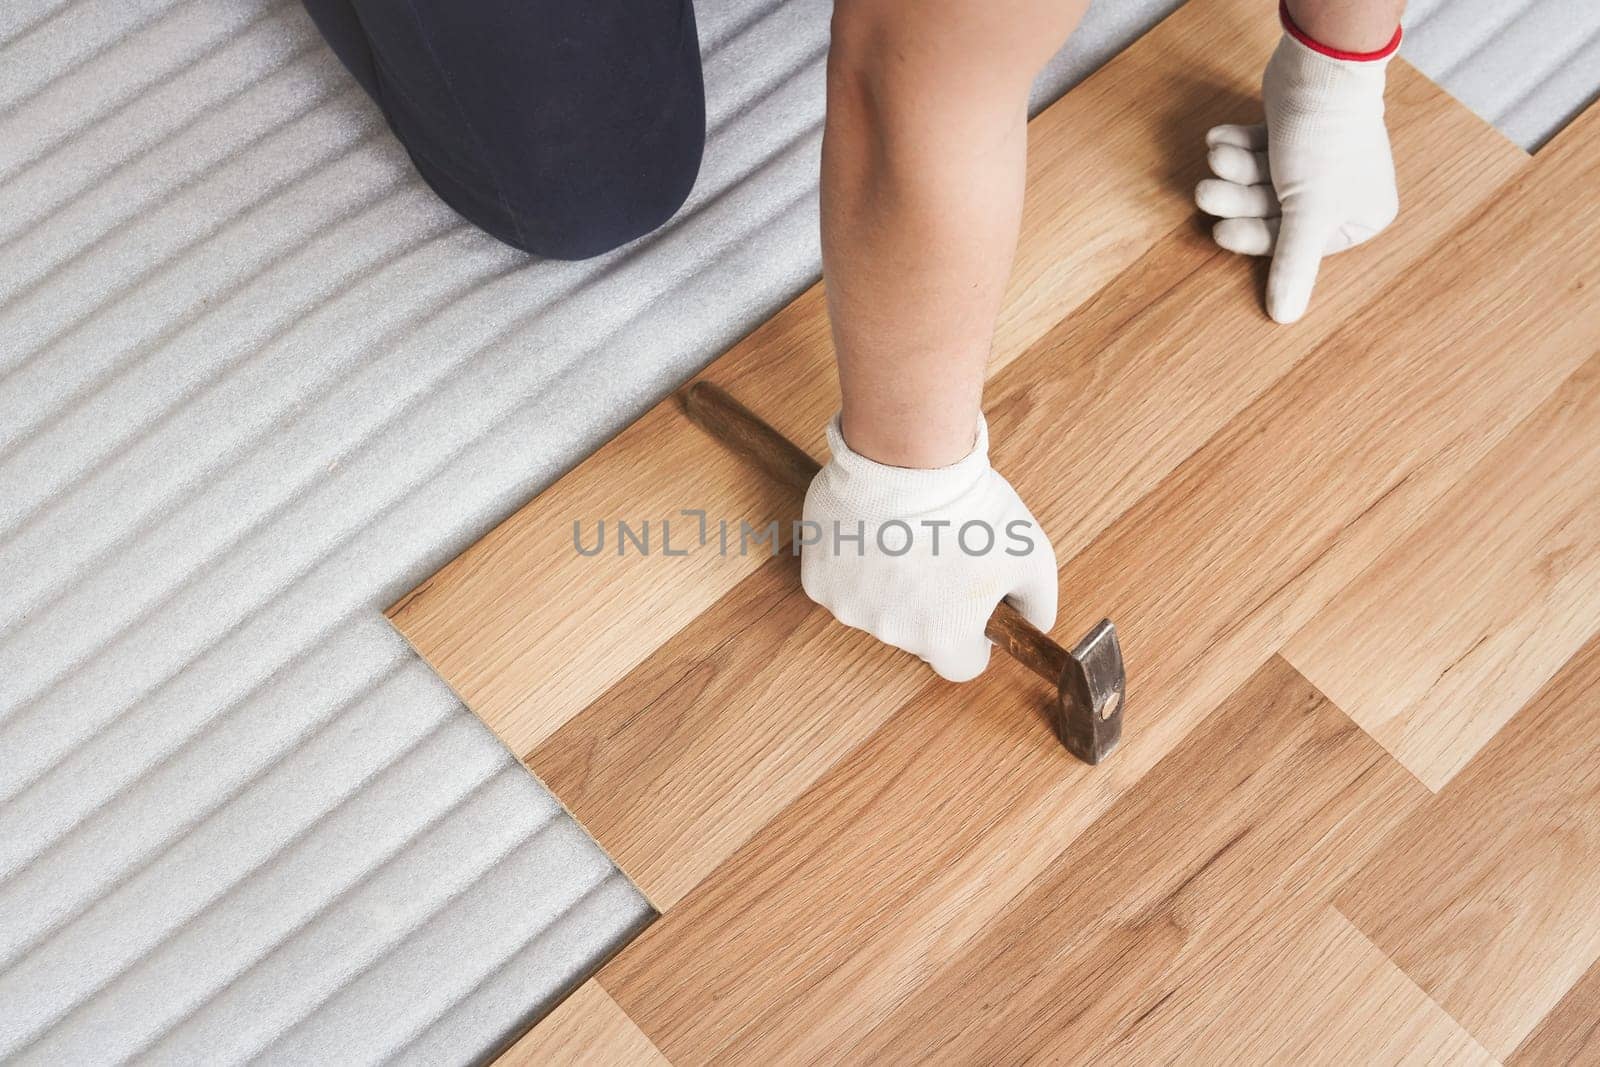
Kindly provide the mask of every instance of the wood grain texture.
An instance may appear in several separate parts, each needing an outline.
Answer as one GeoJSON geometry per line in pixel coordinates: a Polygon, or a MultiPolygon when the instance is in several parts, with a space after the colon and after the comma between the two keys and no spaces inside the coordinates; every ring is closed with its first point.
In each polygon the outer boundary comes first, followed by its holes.
{"type": "Polygon", "coordinates": [[[594,981],[590,980],[579,987],[522,1038],[494,1061],[499,1067],[668,1067],[668,1062],[632,1021],[594,981]]]}
{"type": "MultiPolygon", "coordinates": [[[[665,401],[389,610],[393,623],[475,712],[522,757],[758,567],[758,558],[695,549],[688,557],[581,555],[573,547],[573,522],[661,522],[690,507],[758,525],[787,514],[785,492],[750,476],[737,461],[688,427],[674,403],[665,401]]],[[[1258,71],[1278,32],[1252,0],[1206,0],[1186,6],[1030,124],[1029,191],[1017,261],[996,339],[990,374],[1005,368],[1060,320],[1179,227],[1194,227],[1190,190],[1203,169],[1203,132],[1210,124],[1250,115],[1258,71]]],[[[745,339],[706,372],[815,455],[837,396],[820,288],[814,288],[745,339]]],[[[1412,95],[1424,97],[1442,126],[1416,124],[1404,180],[1410,183],[1439,172],[1451,179],[1420,183],[1415,229],[1422,231],[1474,204],[1523,158],[1521,153],[1401,64],[1395,65],[1395,115],[1403,121],[1412,95]]],[[[1408,258],[1428,242],[1389,241],[1374,256],[1408,258]]],[[[1232,310],[1261,328],[1259,297],[1252,293],[1232,310]]],[[[1242,262],[1236,266],[1245,289],[1253,284],[1253,270],[1242,262]]]]}
{"type": "MultiPolygon", "coordinates": [[[[1329,262],[1318,307],[1291,331],[1258,314],[1258,279],[1250,263],[1216,253],[1207,236],[1186,224],[1173,232],[1052,329],[990,384],[988,405],[996,462],[1029,501],[1064,560],[1073,557],[1333,334],[1353,311],[1389,287],[1435,242],[1527,161],[1439,90],[1403,66],[1395,72],[1391,123],[1408,139],[1398,165],[1418,208],[1397,226],[1393,241],[1329,262]]],[[[812,611],[780,562],[729,592],[617,686],[525,758],[661,910],[666,909],[880,724],[930,678],[918,662],[882,649],[812,611]]],[[[1055,628],[1058,635],[1082,633],[1115,603],[1091,588],[1076,591],[1078,617],[1055,628]]],[[[1253,644],[1251,655],[1225,682],[1238,683],[1271,649],[1253,644]]],[[[1025,716],[1043,692],[1024,689],[1026,702],[1012,711],[1025,716]]],[[[1211,522],[1204,512],[1189,517],[1188,538],[1211,522]]],[[[798,496],[791,494],[785,515],[798,515],[798,496]]],[[[1142,700],[1160,699],[1161,690],[1146,688],[1142,700]]]]}
{"type": "Polygon", "coordinates": [[[529,763],[660,911],[672,907],[700,880],[880,726],[890,713],[927,683],[919,666],[862,633],[839,626],[806,598],[799,586],[797,561],[786,558],[770,562],[535,752],[529,763]]]}
{"type": "MultiPolygon", "coordinates": [[[[1177,729],[1224,694],[1424,515],[1440,497],[1590,355],[1597,288],[1588,283],[1600,261],[1600,216],[1590,215],[1581,226],[1543,226],[1551,205],[1594,185],[1585,168],[1555,161],[1543,170],[1548,183],[1517,182],[1492,205],[1440,241],[1428,259],[1341,328],[1069,564],[1063,574],[1061,628],[1069,631],[1103,612],[1119,620],[1130,670],[1130,707],[1159,705],[1165,716],[1140,720],[1147,736],[1177,729]],[[1517,293],[1503,284],[1507,269],[1531,274],[1552,269],[1569,284],[1517,293]]],[[[1053,518],[1047,502],[1037,513],[1048,530],[1053,518]]]]}
{"type": "Polygon", "coordinates": [[[690,1063],[733,1044],[754,1058],[791,1039],[795,1059],[818,1054],[824,1045],[858,1039],[891,1005],[951,959],[1093,818],[1093,792],[1129,772],[1120,758],[1091,771],[1054,745],[1045,721],[1015,714],[1037,682],[1019,669],[988,671],[978,682],[927,692],[914,699],[639,937],[598,977],[671,1057],[688,1054],[690,1063]]]}
{"type": "MultiPolygon", "coordinates": [[[[1416,529],[1356,580],[1289,643],[1284,655],[1431,788],[1439,790],[1600,627],[1600,356],[1596,354],[1535,411],[1442,500],[1416,529]]],[[[1593,325],[1593,349],[1600,354],[1599,321],[1593,325]]]]}
{"type": "MultiPolygon", "coordinates": [[[[816,1020],[813,1041],[858,1041],[898,1001],[950,963],[1027,884],[1347,582],[1393,543],[1587,357],[1582,329],[1558,325],[1538,347],[1517,347],[1524,296],[1505,293],[1498,269],[1509,254],[1580,265],[1594,249],[1581,232],[1530,226],[1545,193],[1525,186],[1437,243],[1438,254],[1332,333],[1072,559],[1063,573],[1064,630],[1070,632],[1105,610],[1125,629],[1137,717],[1118,757],[1090,775],[1048,760],[1040,726],[1009,711],[1024,698],[1015,676],[994,675],[960,690],[929,686],[602,972],[602,981],[670,1054],[759,1039],[779,1016],[816,1020]],[[695,970],[717,994],[717,1023],[654,999],[654,981],[695,970]],[[965,788],[964,775],[977,770],[982,789],[965,788]]],[[[1024,483],[1033,469],[1059,476],[1066,437],[995,432],[1000,467],[1024,483]]],[[[1546,311],[1582,310],[1582,291],[1546,293],[1546,311]]],[[[1070,509],[1070,501],[1045,497],[1038,508],[1046,529],[1070,509]]],[[[1021,412],[1043,420],[1054,410],[1043,402],[1021,412]]]]}
{"type": "MultiPolygon", "coordinates": [[[[1600,558],[1595,481],[1597,462],[1595,361],[1590,361],[1425,521],[1287,645],[1285,655],[1434,788],[1440,788],[1600,624],[1600,599],[1593,595],[1600,558]]],[[[1591,107],[1552,142],[1506,195],[1510,210],[1484,213],[1480,239],[1457,251],[1497,269],[1499,279],[1474,283],[1502,310],[1499,326],[1490,336],[1459,335],[1474,344],[1506,344],[1537,351],[1600,352],[1600,217],[1592,195],[1600,180],[1600,108],[1591,107]],[[1558,226],[1550,224],[1563,203],[1587,205],[1558,226]],[[1545,233],[1544,241],[1515,238],[1516,225],[1545,233]]],[[[1441,246],[1440,263],[1452,253],[1441,246]]]]}
{"type": "Polygon", "coordinates": [[[1188,997],[1172,998],[1151,1014],[1120,1048],[1127,1063],[1195,1061],[1268,1065],[1315,1064],[1343,1067],[1353,1064],[1440,1065],[1493,1065],[1494,1058],[1331,907],[1323,906],[1306,915],[1287,907],[1265,917],[1248,943],[1187,988],[1188,997]]]}
{"type": "Polygon", "coordinates": [[[1325,906],[1333,887],[1428,795],[1394,761],[1281,660],[1273,659],[1201,724],[1125,798],[1071,845],[967,950],[843,1055],[859,1062],[1016,1063],[1158,1063],[1182,1058],[1186,1049],[1203,1048],[1213,1063],[1390,1062],[1397,1050],[1483,1054],[1465,1033],[1325,906]]]}
{"type": "Polygon", "coordinates": [[[1523,1042],[1506,1062],[1513,1067],[1593,1067],[1600,1064],[1600,962],[1596,962],[1523,1042]]]}
{"type": "MultiPolygon", "coordinates": [[[[1007,853],[1040,847],[1020,825],[998,826],[979,816],[998,810],[985,790],[962,790],[949,780],[944,801],[928,807],[909,773],[874,773],[898,754],[874,743],[777,821],[773,845],[736,858],[707,892],[692,895],[602,972],[600,980],[676,1062],[1025,1062],[1038,1057],[1088,1061],[1121,1054],[1144,1020],[1166,1002],[1181,1003],[1227,973],[1229,957],[1252,948],[1270,916],[1322,901],[1331,889],[1427,792],[1281,661],[1272,660],[1071,847],[1025,880],[1007,853]],[[974,911],[985,900],[997,906],[982,917],[974,911]]],[[[921,724],[937,721],[947,705],[905,712],[921,724]]],[[[1310,1011],[1326,990],[1308,981],[1302,1010],[1310,1011]]]]}
{"type": "Polygon", "coordinates": [[[1581,651],[1443,791],[1415,813],[1338,895],[1337,907],[1414,980],[1496,1055],[1509,1055],[1600,957],[1600,666],[1600,638],[1581,651]]]}
{"type": "MultiPolygon", "coordinates": [[[[1600,622],[1582,589],[1594,586],[1600,295],[1600,121],[1588,115],[1532,162],[1404,64],[1392,67],[1389,110],[1406,210],[1391,233],[1327,264],[1311,314],[1288,330],[1260,314],[1261,265],[1216,253],[1188,205],[1205,126],[1242,117],[1276,30],[1249,0],[1196,0],[1033,123],[1027,220],[986,399],[996,465],[1028,500],[1064,560],[1059,636],[1116,618],[1128,661],[1130,714],[1120,751],[1097,770],[1076,763],[1054,743],[1042,711],[1051,694],[1016,664],[999,660],[980,681],[953,687],[808,603],[791,556],[578,556],[571,520],[670,518],[683,506],[758,525],[798,514],[797,494],[752,472],[665,403],[391,610],[395,623],[611,852],[665,914],[597,978],[653,1047],[676,1061],[1148,1062],[1203,1048],[1230,1062],[1485,1062],[1515,1050],[1528,1063],[1587,1051],[1598,941],[1593,725],[1549,702],[1598,706],[1583,652],[1501,729],[1506,717],[1600,622]],[[1493,634],[1436,722],[1421,687],[1403,705],[1418,746],[1367,735],[1311,683],[1323,678],[1369,724],[1381,686],[1401,692],[1488,630],[1493,634]],[[1382,606],[1392,635],[1425,627],[1429,637],[1341,692],[1372,651],[1352,638],[1382,606]]],[[[813,289],[706,372],[810,452],[836,399],[821,295],[813,289]]]]}

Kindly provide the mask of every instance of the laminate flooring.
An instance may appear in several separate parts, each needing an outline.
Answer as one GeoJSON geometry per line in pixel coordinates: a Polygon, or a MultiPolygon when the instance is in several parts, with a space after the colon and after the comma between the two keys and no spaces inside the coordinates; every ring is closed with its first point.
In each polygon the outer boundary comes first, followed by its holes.
{"type": "MultiPolygon", "coordinates": [[[[1391,232],[1326,264],[1311,313],[1288,329],[1261,314],[1262,266],[1215,251],[1189,201],[1210,124],[1250,118],[1256,75],[1277,34],[1250,0],[1194,0],[1033,121],[1025,227],[985,395],[995,459],[1051,534],[1062,562],[1060,637],[1069,642],[1103,615],[1118,621],[1130,679],[1122,748],[1097,769],[1073,762],[1049,734],[1041,685],[1008,660],[962,687],[836,623],[803,597],[788,553],[718,551],[718,528],[792,519],[800,501],[747,468],[665,401],[391,608],[391,622],[631,875],[662,915],[510,1053],[529,1062],[1166,1062],[1593,1062],[1600,950],[1600,112],[1592,110],[1530,158],[1404,63],[1391,67],[1389,110],[1405,210],[1391,232]],[[615,537],[618,521],[652,533],[654,552],[615,537]],[[602,519],[613,535],[597,555],[590,550],[602,519]]],[[[704,371],[815,455],[836,398],[820,287],[807,292],[704,371]]]]}

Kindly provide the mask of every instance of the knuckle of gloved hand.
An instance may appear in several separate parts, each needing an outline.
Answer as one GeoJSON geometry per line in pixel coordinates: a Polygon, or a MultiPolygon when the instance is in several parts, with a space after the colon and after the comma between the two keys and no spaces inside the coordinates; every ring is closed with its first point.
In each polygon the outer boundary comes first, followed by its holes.
{"type": "Polygon", "coordinates": [[[861,620],[860,627],[885,643],[898,644],[892,638],[896,633],[898,628],[892,616],[886,613],[879,605],[859,612],[858,616],[861,620]]]}
{"type": "Polygon", "coordinates": [[[930,653],[931,645],[924,630],[906,620],[894,619],[880,622],[878,628],[872,631],[879,640],[886,644],[922,658],[927,658],[930,653]]]}

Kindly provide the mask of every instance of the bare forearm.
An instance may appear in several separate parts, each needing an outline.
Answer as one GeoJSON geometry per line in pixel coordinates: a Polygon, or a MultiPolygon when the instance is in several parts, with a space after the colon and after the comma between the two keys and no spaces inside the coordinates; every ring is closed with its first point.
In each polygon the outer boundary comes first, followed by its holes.
{"type": "Polygon", "coordinates": [[[1330,47],[1354,53],[1371,53],[1382,49],[1392,40],[1404,10],[1404,0],[1287,0],[1290,15],[1301,30],[1317,41],[1330,47]]]}
{"type": "Polygon", "coordinates": [[[1041,0],[931,0],[911,7],[893,0],[840,0],[836,7],[822,182],[824,268],[840,373],[845,437],[862,455],[897,466],[928,467],[951,463],[971,449],[992,332],[1015,249],[1025,173],[1027,95],[1034,71],[1069,32],[1081,5],[1041,0]]]}
{"type": "Polygon", "coordinates": [[[830,107],[823,180],[825,274],[843,397],[843,425],[847,440],[864,455],[899,466],[936,467],[961,458],[971,446],[993,326],[1015,246],[1020,209],[1026,122],[1021,103],[999,123],[955,110],[932,116],[913,101],[867,117],[874,104],[864,101],[830,107]]]}

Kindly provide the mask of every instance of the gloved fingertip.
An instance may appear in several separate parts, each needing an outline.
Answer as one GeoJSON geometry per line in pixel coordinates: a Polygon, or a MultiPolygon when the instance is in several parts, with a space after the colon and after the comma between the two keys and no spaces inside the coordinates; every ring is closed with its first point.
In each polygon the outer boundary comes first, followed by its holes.
{"type": "Polygon", "coordinates": [[[1006,599],[1027,621],[1040,630],[1048,632],[1054,625],[1058,611],[1057,577],[1053,570],[1049,575],[1042,575],[1035,581],[1013,592],[1006,599]]]}
{"type": "Polygon", "coordinates": [[[1211,147],[1207,154],[1208,165],[1215,177],[1244,186],[1259,184],[1270,181],[1269,168],[1264,154],[1224,142],[1211,147]]]}
{"type": "Polygon", "coordinates": [[[1268,277],[1267,292],[1267,310],[1270,317],[1281,325],[1296,322],[1305,314],[1319,273],[1321,260],[1325,253],[1331,228],[1322,215],[1311,213],[1296,213],[1286,208],[1268,277]]]}
{"type": "Polygon", "coordinates": [[[1264,124],[1243,125],[1235,124],[1222,124],[1208,129],[1205,139],[1206,146],[1211,147],[1220,144],[1229,144],[1253,150],[1258,150],[1266,147],[1266,130],[1264,124]]]}
{"type": "Polygon", "coordinates": [[[1231,180],[1230,176],[1237,169],[1230,166],[1232,154],[1236,149],[1225,142],[1220,142],[1209,146],[1207,154],[1207,165],[1213,175],[1223,180],[1231,180]]]}
{"type": "Polygon", "coordinates": [[[1038,629],[1047,633],[1053,628],[1058,614],[1055,599],[1051,598],[1047,601],[1041,597],[1032,598],[1013,598],[1012,604],[1028,622],[1038,629]]]}
{"type": "Polygon", "coordinates": [[[1287,325],[1299,321],[1304,315],[1309,306],[1310,288],[1280,286],[1269,287],[1267,303],[1268,315],[1277,323],[1287,325]]]}
{"type": "Polygon", "coordinates": [[[987,639],[980,638],[977,642],[957,648],[946,649],[928,656],[926,660],[936,673],[946,680],[957,683],[971,681],[983,673],[989,662],[991,646],[987,639]]]}

